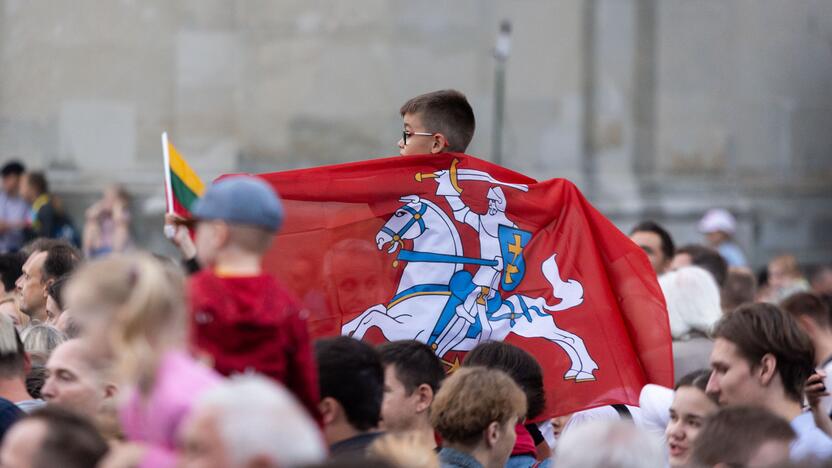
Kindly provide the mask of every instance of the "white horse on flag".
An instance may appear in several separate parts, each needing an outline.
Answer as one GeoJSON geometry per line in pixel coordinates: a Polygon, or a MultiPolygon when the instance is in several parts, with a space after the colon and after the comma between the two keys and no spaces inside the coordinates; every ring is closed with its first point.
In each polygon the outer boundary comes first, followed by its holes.
{"type": "Polygon", "coordinates": [[[391,255],[399,250],[399,258],[407,259],[396,293],[387,304],[376,304],[342,326],[342,334],[361,339],[372,327],[377,327],[388,340],[414,339],[430,344],[440,358],[450,351],[469,351],[481,341],[491,340],[502,341],[510,332],[524,337],[546,339],[563,349],[571,362],[563,377],[568,380],[583,381],[595,380],[593,373],[598,367],[579,336],[561,329],[556,325],[553,313],[575,307],[583,303],[583,287],[576,279],[561,280],[555,252],[541,264],[542,273],[552,288],[551,293],[559,302],[551,306],[545,299],[513,294],[504,299],[498,295],[488,302],[487,312],[463,324],[463,318],[448,310],[464,299],[463,290],[473,287],[470,274],[462,268],[464,264],[488,264],[481,259],[464,256],[460,236],[453,222],[444,211],[431,201],[410,194],[400,200],[404,203],[378,232],[375,240],[379,250],[386,248],[391,255]],[[404,250],[404,240],[412,240],[412,249],[404,250]],[[441,317],[450,317],[450,322],[440,325],[441,317]]]}

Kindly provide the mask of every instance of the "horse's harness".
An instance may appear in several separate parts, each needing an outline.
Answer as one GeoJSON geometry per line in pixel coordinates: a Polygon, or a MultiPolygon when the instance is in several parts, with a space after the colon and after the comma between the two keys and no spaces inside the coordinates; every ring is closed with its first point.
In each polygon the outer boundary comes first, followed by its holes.
{"type": "Polygon", "coordinates": [[[401,209],[408,212],[412,215],[411,219],[397,232],[395,232],[386,226],[382,227],[381,231],[391,236],[394,242],[398,242],[402,240],[402,236],[415,224],[418,223],[420,231],[419,235],[423,234],[426,229],[426,226],[423,217],[427,210],[427,204],[421,202],[421,207],[418,211],[410,206],[409,205],[405,205],[400,208],[401,209]]]}

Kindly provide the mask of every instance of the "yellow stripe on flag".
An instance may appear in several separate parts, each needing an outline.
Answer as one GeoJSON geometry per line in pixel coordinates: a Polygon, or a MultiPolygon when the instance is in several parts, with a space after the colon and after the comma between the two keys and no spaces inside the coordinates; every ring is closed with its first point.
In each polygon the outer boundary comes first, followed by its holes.
{"type": "Polygon", "coordinates": [[[182,156],[178,152],[174,146],[169,141],[168,146],[170,161],[170,169],[196,196],[202,196],[205,190],[205,185],[193,169],[188,164],[182,156]]]}

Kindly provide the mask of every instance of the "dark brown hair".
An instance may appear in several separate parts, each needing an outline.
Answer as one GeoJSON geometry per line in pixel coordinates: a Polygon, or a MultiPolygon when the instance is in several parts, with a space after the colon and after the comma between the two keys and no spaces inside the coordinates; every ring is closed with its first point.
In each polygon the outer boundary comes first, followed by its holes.
{"type": "Polygon", "coordinates": [[[826,303],[817,295],[807,292],[799,292],[789,296],[781,302],[781,307],[787,312],[796,318],[800,316],[808,316],[820,326],[826,328],[832,327],[832,319],[830,319],[830,311],[826,303]]]}
{"type": "Polygon", "coordinates": [[[656,222],[651,220],[645,220],[634,226],[630,232],[631,235],[637,232],[650,232],[656,234],[661,239],[661,251],[666,260],[671,260],[675,252],[675,245],[669,232],[656,222]]]}
{"type": "Polygon", "coordinates": [[[446,137],[449,146],[448,150],[452,152],[465,152],[473,136],[475,129],[475,117],[473,111],[464,94],[455,90],[441,90],[420,95],[408,100],[400,109],[401,116],[408,114],[418,115],[427,131],[441,133],[446,137]]]}
{"type": "Polygon", "coordinates": [[[526,417],[530,419],[535,418],[542,413],[545,408],[545,397],[542,368],[532,355],[522,349],[507,343],[494,341],[488,341],[479,344],[465,356],[463,366],[482,366],[501,370],[509,375],[523,390],[527,400],[527,412],[526,417]]]}
{"type": "Polygon", "coordinates": [[[700,244],[688,244],[676,249],[675,254],[686,254],[690,256],[692,264],[703,268],[711,273],[720,288],[724,285],[728,272],[728,265],[724,258],[720,255],[718,251],[700,244]]]}
{"type": "Polygon", "coordinates": [[[744,268],[734,267],[730,267],[721,292],[722,305],[724,310],[732,310],[743,304],[753,302],[756,293],[757,285],[757,281],[754,275],[751,271],[744,268]]]}
{"type": "Polygon", "coordinates": [[[735,406],[721,409],[707,418],[694,443],[691,457],[695,466],[714,466],[721,463],[730,466],[745,466],[761,445],[769,441],[789,441],[795,438],[795,433],[788,422],[760,407],[735,406]]]}
{"type": "Polygon", "coordinates": [[[33,464],[34,468],[41,468],[59,466],[67,468],[78,468],[96,466],[107,453],[109,449],[108,445],[91,422],[69,410],[58,407],[54,405],[49,405],[34,412],[25,419],[42,421],[47,426],[47,432],[41,444],[34,457],[33,464]]]}
{"type": "Polygon", "coordinates": [[[27,183],[39,194],[49,193],[49,188],[47,180],[43,172],[30,172],[26,174],[27,183]]]}
{"type": "Polygon", "coordinates": [[[775,305],[764,303],[755,303],[741,306],[725,315],[716,325],[713,334],[714,338],[722,338],[736,345],[740,353],[754,369],[766,354],[772,354],[776,360],[776,370],[780,375],[786,395],[791,399],[798,402],[802,401],[802,395],[806,379],[814,372],[814,349],[809,338],[798,325],[795,319],[775,305]]]}
{"type": "Polygon", "coordinates": [[[442,381],[445,377],[444,369],[440,360],[429,346],[416,340],[397,340],[379,345],[377,349],[380,355],[383,366],[393,365],[398,379],[403,385],[409,396],[421,385],[426,384],[430,386],[434,394],[439,390],[442,381]]]}

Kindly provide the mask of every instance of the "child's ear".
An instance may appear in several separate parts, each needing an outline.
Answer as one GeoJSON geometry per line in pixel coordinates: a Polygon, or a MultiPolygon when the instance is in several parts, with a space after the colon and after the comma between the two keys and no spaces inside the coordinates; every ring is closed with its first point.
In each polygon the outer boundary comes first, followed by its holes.
{"type": "Polygon", "coordinates": [[[440,153],[445,151],[449,145],[448,141],[444,134],[440,133],[436,133],[433,138],[433,144],[431,148],[431,153],[434,154],[440,153]]]}

